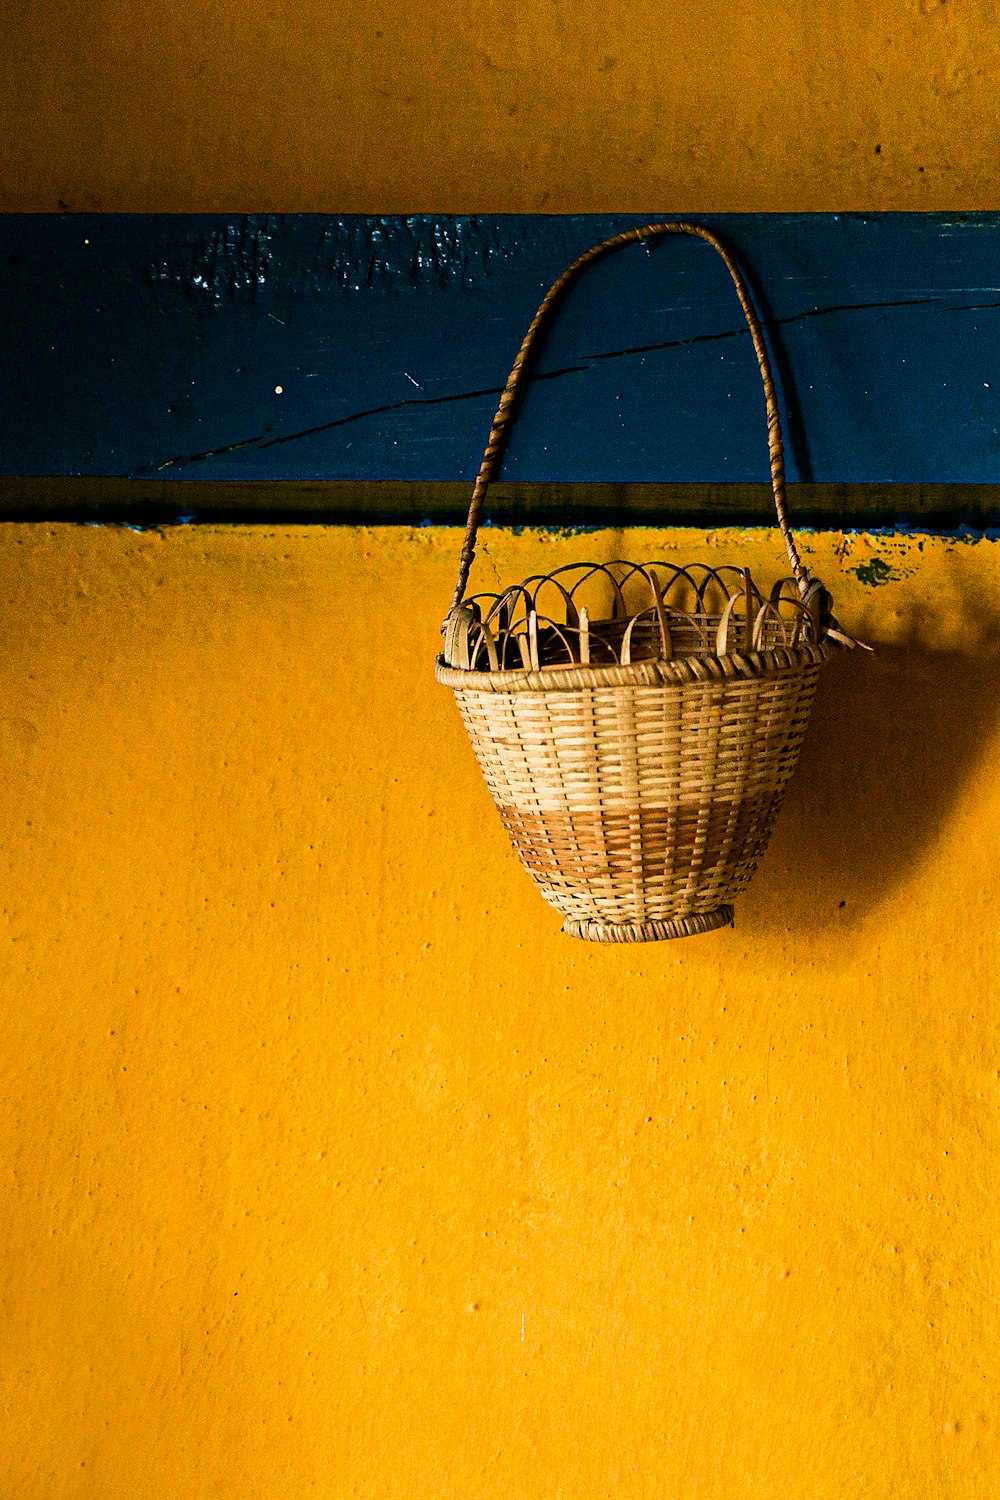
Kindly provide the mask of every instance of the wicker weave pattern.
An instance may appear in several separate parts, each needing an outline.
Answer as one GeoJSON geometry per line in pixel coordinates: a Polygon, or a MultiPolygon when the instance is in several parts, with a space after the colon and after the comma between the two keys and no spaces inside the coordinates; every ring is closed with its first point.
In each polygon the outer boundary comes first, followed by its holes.
{"type": "Polygon", "coordinates": [[[804,735],[819,670],[819,658],[782,673],[659,687],[601,688],[580,691],[496,693],[458,690],[455,697],[484,775],[515,848],[547,900],[565,916],[580,923],[595,918],[609,924],[639,923],[714,912],[743,891],[763,852],[804,735]]]}

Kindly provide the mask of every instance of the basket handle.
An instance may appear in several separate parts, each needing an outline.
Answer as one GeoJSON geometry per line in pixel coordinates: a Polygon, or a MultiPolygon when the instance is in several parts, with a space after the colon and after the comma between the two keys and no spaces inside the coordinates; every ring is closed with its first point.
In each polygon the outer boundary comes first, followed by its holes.
{"type": "Polygon", "coordinates": [[[744,279],[729,249],[710,229],[688,221],[664,221],[631,228],[592,247],[578,257],[549,288],[524,337],[500,399],[471,499],[452,610],[461,605],[475,551],[476,538],[489,485],[495,477],[512,427],[516,397],[531,352],[553,310],[584,269],[597,260],[630,243],[657,239],[672,233],[699,237],[713,247],[722,259],[733,281],[753,342],[762,380],[767,413],[771,479],[776,512],[794,578],[802,597],[819,586],[812,582],[798,555],[787,512],[783,441],[772,372],[760,322],[744,279]]]}

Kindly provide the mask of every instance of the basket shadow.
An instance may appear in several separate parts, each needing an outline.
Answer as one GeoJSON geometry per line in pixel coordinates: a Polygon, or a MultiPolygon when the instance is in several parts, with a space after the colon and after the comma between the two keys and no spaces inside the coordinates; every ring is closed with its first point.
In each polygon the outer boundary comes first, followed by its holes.
{"type": "Polygon", "coordinates": [[[762,866],[740,904],[742,918],[759,929],[775,928],[819,931],[856,923],[886,901],[938,836],[966,778],[986,750],[1000,714],[1000,660],[911,644],[879,647],[874,657],[853,653],[835,658],[821,675],[815,706],[802,753],[762,866]]]}

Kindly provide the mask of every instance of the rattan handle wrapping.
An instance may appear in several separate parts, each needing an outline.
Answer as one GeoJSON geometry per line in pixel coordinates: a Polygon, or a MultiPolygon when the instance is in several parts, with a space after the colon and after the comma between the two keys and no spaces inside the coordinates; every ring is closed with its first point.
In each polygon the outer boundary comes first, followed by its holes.
{"type": "Polygon", "coordinates": [[[743,277],[730,251],[710,229],[687,221],[663,221],[629,229],[594,246],[578,257],[549,288],[525,335],[502,393],[473,491],[452,609],[462,603],[475,550],[476,538],[489,484],[495,478],[513,423],[516,398],[530,354],[558,303],[583,270],[609,253],[634,242],[655,239],[672,233],[696,236],[713,247],[724,262],[735,287],[752,338],[762,380],[767,412],[771,480],[777,516],[793,574],[803,598],[812,586],[809,574],[800,561],[787,514],[783,443],[773,377],[761,325],[743,277]]]}

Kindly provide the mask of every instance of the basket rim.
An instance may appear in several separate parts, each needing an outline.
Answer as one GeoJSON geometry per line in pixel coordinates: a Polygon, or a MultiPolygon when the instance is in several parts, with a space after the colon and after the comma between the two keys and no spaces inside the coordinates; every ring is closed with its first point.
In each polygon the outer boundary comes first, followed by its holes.
{"type": "Polygon", "coordinates": [[[449,667],[440,654],[436,660],[435,677],[439,683],[457,690],[491,693],[528,692],[571,692],[594,688],[652,687],[775,677],[785,675],[828,660],[831,648],[826,639],[819,643],[806,643],[793,647],[779,647],[757,652],[733,652],[721,657],[713,655],[691,655],[668,660],[648,659],[625,665],[619,663],[598,665],[571,664],[537,669],[513,668],[495,672],[449,667]]]}

